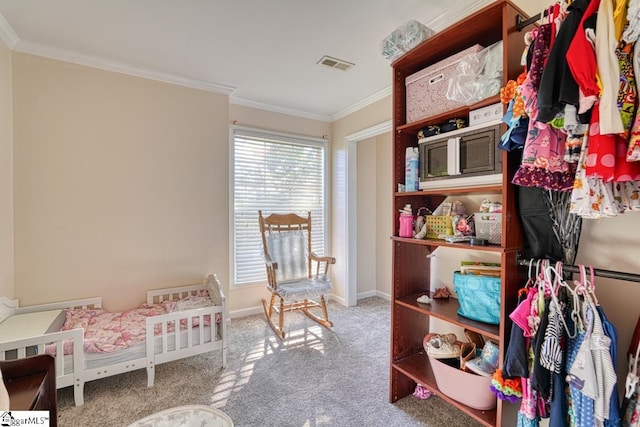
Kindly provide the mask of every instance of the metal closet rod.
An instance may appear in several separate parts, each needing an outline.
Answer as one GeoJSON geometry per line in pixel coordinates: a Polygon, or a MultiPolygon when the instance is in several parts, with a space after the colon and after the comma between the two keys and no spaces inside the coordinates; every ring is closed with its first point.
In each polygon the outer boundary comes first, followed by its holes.
{"type": "MultiPolygon", "coordinates": [[[[635,282],[640,282],[640,274],[635,274],[631,273],[608,270],[594,268],[593,271],[595,276],[614,279],[635,282]]],[[[562,267],[563,271],[574,273],[579,273],[580,271],[578,266],[563,264],[562,267]]],[[[518,262],[519,265],[524,266],[529,266],[531,260],[524,259],[520,259],[518,262]]],[[[534,266],[538,259],[533,259],[534,266]]],[[[585,265],[586,268],[590,266],[585,265]]],[[[554,261],[549,261],[552,263],[554,261]]]]}
{"type": "MultiPolygon", "coordinates": [[[[525,27],[537,21],[541,18],[541,14],[539,13],[527,19],[525,19],[519,14],[516,15],[516,27],[518,31],[522,31],[525,27]]],[[[546,10],[543,15],[545,18],[547,14],[546,10]]]]}

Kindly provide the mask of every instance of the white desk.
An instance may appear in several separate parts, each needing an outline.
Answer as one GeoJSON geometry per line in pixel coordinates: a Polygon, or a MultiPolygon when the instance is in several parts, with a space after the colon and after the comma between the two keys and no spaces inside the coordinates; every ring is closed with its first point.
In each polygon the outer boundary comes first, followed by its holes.
{"type": "Polygon", "coordinates": [[[58,309],[47,311],[19,314],[11,316],[0,323],[0,343],[37,336],[50,332],[58,331],[64,322],[65,318],[65,310],[58,309]]]}

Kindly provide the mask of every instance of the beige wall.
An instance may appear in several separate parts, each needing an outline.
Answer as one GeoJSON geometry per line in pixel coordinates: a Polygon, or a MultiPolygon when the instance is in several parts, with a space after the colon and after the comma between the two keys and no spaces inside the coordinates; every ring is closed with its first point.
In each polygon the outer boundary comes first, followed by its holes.
{"type": "Polygon", "coordinates": [[[0,295],[10,298],[14,297],[13,237],[14,233],[13,226],[13,143],[12,92],[12,66],[11,51],[0,38],[0,295]]]}
{"type": "Polygon", "coordinates": [[[145,289],[200,282],[208,272],[217,272],[225,287],[228,283],[228,100],[226,96],[25,54],[13,52],[15,186],[15,295],[27,304],[98,295],[103,296],[106,309],[120,309],[136,305],[143,300],[145,289]]]}
{"type": "MultiPolygon", "coordinates": [[[[328,138],[332,129],[329,123],[321,121],[296,117],[233,104],[229,104],[229,123],[241,126],[249,127],[317,138],[328,138]]],[[[262,311],[260,300],[269,295],[264,285],[234,287],[231,283],[229,294],[229,310],[234,316],[238,316],[262,311]]],[[[331,179],[331,172],[329,171],[329,179],[331,179]]],[[[332,255],[327,249],[327,255],[332,255]]]]}
{"type": "MultiPolygon", "coordinates": [[[[583,220],[583,224],[576,264],[591,265],[596,268],[640,274],[640,265],[638,261],[640,254],[640,246],[636,231],[640,222],[640,212],[630,212],[617,217],[597,220],[583,220]]],[[[616,326],[618,333],[618,374],[625,373],[626,351],[629,345],[634,328],[640,314],[638,302],[640,298],[640,283],[636,283],[596,277],[595,281],[596,289],[596,294],[609,319],[616,326]]]]}
{"type": "MultiPolygon", "coordinates": [[[[357,160],[356,183],[356,198],[357,220],[356,224],[357,248],[356,266],[357,270],[357,294],[360,298],[363,294],[369,296],[376,291],[377,281],[376,261],[377,255],[377,211],[376,207],[377,203],[376,181],[377,171],[377,138],[374,138],[356,142],[357,160]]],[[[380,196],[389,198],[387,194],[380,196]]]]}
{"type": "MultiPolygon", "coordinates": [[[[346,136],[379,124],[388,121],[391,116],[391,106],[389,96],[354,113],[333,122],[331,126],[331,135],[332,141],[331,150],[333,174],[331,201],[332,210],[331,249],[332,256],[340,260],[334,267],[333,272],[334,293],[340,298],[344,298],[346,294],[347,276],[348,271],[346,267],[347,257],[347,214],[346,207],[347,153],[346,136]]],[[[351,267],[356,268],[355,264],[351,267]]]]}
{"type": "Polygon", "coordinates": [[[391,160],[392,147],[391,132],[356,143],[357,161],[357,193],[355,197],[357,201],[357,294],[359,298],[375,295],[383,296],[389,298],[391,293],[391,242],[390,237],[392,233],[392,181],[391,160]]]}
{"type": "Polygon", "coordinates": [[[520,7],[522,10],[530,16],[532,16],[538,13],[553,3],[546,0],[514,0],[513,3],[520,7]]]}
{"type": "Polygon", "coordinates": [[[394,213],[392,209],[392,199],[391,195],[393,191],[392,164],[391,160],[393,151],[392,134],[389,132],[376,138],[377,155],[376,160],[376,183],[375,187],[376,197],[376,226],[375,230],[376,240],[376,290],[379,295],[390,298],[391,294],[392,274],[392,242],[390,237],[393,233],[392,225],[394,213]]]}

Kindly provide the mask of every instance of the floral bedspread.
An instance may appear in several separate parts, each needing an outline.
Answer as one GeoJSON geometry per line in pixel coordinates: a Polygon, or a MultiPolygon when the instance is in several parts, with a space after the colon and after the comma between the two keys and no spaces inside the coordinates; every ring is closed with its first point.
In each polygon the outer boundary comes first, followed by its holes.
{"type": "MultiPolygon", "coordinates": [[[[83,349],[85,353],[101,353],[121,350],[145,341],[146,337],[146,317],[204,307],[213,305],[205,290],[204,295],[190,296],[182,299],[154,304],[143,303],[138,308],[120,312],[108,312],[103,309],[67,309],[65,322],[61,329],[68,330],[80,327],[84,329],[83,349]]],[[[64,342],[64,354],[70,354],[74,351],[71,340],[64,342]]],[[[45,351],[49,354],[55,354],[55,344],[50,344],[45,351]]],[[[175,321],[167,325],[167,333],[175,332],[175,321]]],[[[156,324],[154,333],[159,336],[162,332],[161,324],[156,324]]],[[[182,319],[181,324],[181,330],[186,329],[188,319],[182,319]]],[[[204,316],[205,327],[211,324],[210,316],[204,316]]],[[[198,326],[199,318],[192,318],[193,327],[198,326]]],[[[217,312],[215,321],[219,323],[220,319],[217,312]]]]}

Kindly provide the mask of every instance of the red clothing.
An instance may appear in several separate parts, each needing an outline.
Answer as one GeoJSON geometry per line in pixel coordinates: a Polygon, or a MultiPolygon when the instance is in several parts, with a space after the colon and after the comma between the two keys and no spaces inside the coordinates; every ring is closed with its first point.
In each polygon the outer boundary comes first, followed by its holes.
{"type": "Polygon", "coordinates": [[[596,81],[597,69],[597,65],[594,47],[586,37],[584,23],[597,12],[600,4],[600,0],[591,0],[581,20],[577,31],[566,53],[566,60],[573,76],[581,90],[583,95],[587,97],[592,96],[599,96],[600,90],[596,81]]]}

